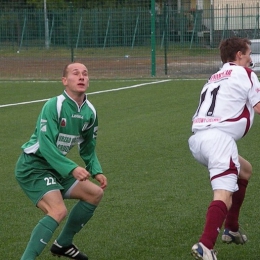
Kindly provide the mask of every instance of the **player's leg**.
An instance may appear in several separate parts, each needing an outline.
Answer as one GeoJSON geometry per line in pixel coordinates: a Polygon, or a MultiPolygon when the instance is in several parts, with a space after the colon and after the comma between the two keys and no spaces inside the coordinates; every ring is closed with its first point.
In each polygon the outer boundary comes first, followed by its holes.
{"type": "Polygon", "coordinates": [[[15,171],[16,178],[19,184],[31,201],[40,208],[41,208],[46,215],[40,220],[33,230],[29,241],[21,259],[24,260],[34,260],[42,251],[51,238],[61,219],[65,217],[66,213],[66,209],[63,200],[60,189],[62,189],[61,185],[57,182],[55,177],[50,172],[36,169],[41,169],[41,166],[33,155],[22,154],[18,160],[15,171]],[[60,213],[53,213],[58,211],[60,213]]]}
{"type": "Polygon", "coordinates": [[[203,232],[198,243],[193,246],[192,252],[195,257],[200,257],[204,260],[203,255],[208,255],[212,257],[208,259],[216,259],[213,249],[220,230],[223,224],[232,201],[232,194],[237,188],[237,177],[239,164],[238,159],[238,154],[236,145],[233,139],[227,135],[217,130],[206,130],[201,133],[189,142],[191,150],[194,156],[199,162],[208,167],[210,174],[211,183],[214,195],[214,197],[207,210],[205,223],[203,232]]]}
{"type": "Polygon", "coordinates": [[[85,224],[89,221],[93,214],[103,195],[103,191],[100,187],[88,180],[82,182],[78,182],[69,192],[68,197],[74,199],[79,199],[79,200],[72,209],[69,215],[66,223],[62,231],[57,240],[58,243],[64,246],[71,245],[74,235],[80,231],[85,224]]]}
{"type": "Polygon", "coordinates": [[[219,234],[219,232],[222,226],[228,211],[227,204],[231,204],[232,192],[224,190],[214,190],[214,200],[210,204],[207,210],[205,223],[203,231],[198,243],[195,244],[192,248],[192,255],[197,259],[208,259],[215,260],[217,259],[215,250],[214,249],[215,243],[219,234]]]}
{"type": "Polygon", "coordinates": [[[206,221],[203,233],[200,240],[205,246],[211,249],[214,246],[220,230],[225,220],[229,210],[232,204],[232,198],[233,192],[237,191],[237,180],[240,167],[237,146],[234,140],[227,135],[220,133],[219,136],[216,132],[216,138],[218,142],[213,150],[212,149],[213,153],[209,153],[208,167],[210,174],[211,183],[214,194],[213,200],[209,206],[206,216],[206,221]]]}
{"type": "Polygon", "coordinates": [[[32,231],[30,239],[23,254],[21,258],[21,260],[34,260],[39,256],[46,246],[47,244],[50,240],[54,232],[58,226],[58,224],[54,219],[47,215],[41,219],[32,231]]]}
{"type": "Polygon", "coordinates": [[[36,257],[40,255],[43,250],[52,237],[53,234],[59,224],[66,215],[67,210],[64,204],[63,199],[59,190],[55,190],[49,192],[43,196],[43,198],[38,202],[37,206],[46,214],[38,223],[33,230],[29,241],[22,257],[21,260],[35,259],[36,257]]]}
{"type": "Polygon", "coordinates": [[[239,176],[237,183],[239,189],[235,192],[234,193],[232,197],[232,205],[227,215],[227,217],[225,223],[225,228],[224,233],[222,237],[223,242],[228,243],[235,242],[233,243],[239,244],[243,244],[247,241],[247,237],[243,234],[241,232],[239,229],[239,217],[240,209],[243,203],[245,196],[246,190],[248,183],[249,180],[252,174],[252,167],[250,163],[246,160],[243,157],[239,156],[240,167],[240,171],[239,176]]]}
{"type": "MultiPolygon", "coordinates": [[[[80,182],[76,181],[71,187],[65,194],[65,198],[78,199],[79,200],[72,209],[64,226],[60,234],[53,245],[51,251],[58,254],[63,251],[64,248],[69,248],[73,246],[73,238],[84,226],[91,218],[96,208],[103,196],[103,191],[100,187],[88,180],[80,182]]],[[[85,255],[81,252],[77,251],[81,258],[74,258],[77,259],[87,259],[85,255]]],[[[64,184],[64,186],[69,186],[67,185],[64,184]]],[[[62,255],[62,253],[59,254],[62,255]]]]}
{"type": "Polygon", "coordinates": [[[245,159],[241,156],[239,154],[239,158],[240,168],[239,177],[240,179],[244,179],[248,181],[251,177],[252,173],[252,165],[245,159]]]}
{"type": "Polygon", "coordinates": [[[218,189],[220,190],[214,190],[214,198],[207,209],[206,218],[204,229],[199,241],[204,244],[207,248],[212,249],[214,248],[215,244],[216,241],[220,230],[226,217],[228,210],[228,206],[226,205],[231,205],[232,193],[232,192],[226,190],[222,190],[218,189]]]}

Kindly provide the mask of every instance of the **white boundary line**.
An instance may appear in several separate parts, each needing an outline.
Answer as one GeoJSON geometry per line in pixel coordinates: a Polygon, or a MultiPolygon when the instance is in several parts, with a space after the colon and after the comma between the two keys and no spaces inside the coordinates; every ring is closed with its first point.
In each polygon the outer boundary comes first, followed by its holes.
{"type": "MultiPolygon", "coordinates": [[[[168,79],[164,80],[158,81],[143,83],[139,84],[130,86],[124,87],[113,89],[99,91],[95,92],[87,93],[87,95],[91,95],[103,93],[117,91],[128,89],[134,88],[141,87],[146,85],[157,84],[165,82],[171,81],[171,79],[168,79]]],[[[23,105],[27,104],[43,102],[48,100],[50,99],[44,99],[40,100],[36,100],[24,102],[10,104],[0,105],[0,108],[5,107],[15,106],[19,105],[23,105]]]]}

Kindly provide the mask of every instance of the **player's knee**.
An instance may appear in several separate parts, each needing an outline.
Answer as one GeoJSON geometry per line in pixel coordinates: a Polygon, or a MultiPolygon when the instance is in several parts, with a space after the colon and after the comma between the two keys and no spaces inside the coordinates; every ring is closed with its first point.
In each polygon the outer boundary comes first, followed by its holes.
{"type": "Polygon", "coordinates": [[[97,187],[93,193],[92,193],[90,197],[88,196],[86,197],[86,201],[91,203],[95,205],[98,205],[102,198],[104,193],[103,189],[99,187],[97,187]]]}
{"type": "Polygon", "coordinates": [[[215,190],[214,191],[213,199],[214,201],[218,200],[224,202],[228,210],[230,209],[232,202],[232,192],[231,192],[227,190],[221,189],[217,189],[215,190]]]}
{"type": "Polygon", "coordinates": [[[68,212],[66,207],[61,207],[63,208],[52,210],[54,211],[49,212],[49,216],[50,215],[59,223],[66,217],[68,212]]]}
{"type": "Polygon", "coordinates": [[[93,196],[94,201],[98,204],[101,200],[103,196],[104,192],[102,188],[98,187],[97,186],[97,190],[96,188],[94,195],[93,196]]]}

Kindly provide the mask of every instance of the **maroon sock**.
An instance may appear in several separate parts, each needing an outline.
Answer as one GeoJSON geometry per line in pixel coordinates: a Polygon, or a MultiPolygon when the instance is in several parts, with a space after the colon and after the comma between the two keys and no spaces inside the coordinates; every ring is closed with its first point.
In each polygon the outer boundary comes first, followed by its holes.
{"type": "Polygon", "coordinates": [[[242,205],[245,195],[247,186],[248,184],[248,180],[242,179],[238,179],[237,183],[238,183],[239,190],[235,192],[234,193],[232,197],[232,205],[227,215],[227,217],[225,223],[225,228],[230,230],[234,232],[238,231],[239,227],[239,223],[238,222],[240,209],[242,205]]]}
{"type": "Polygon", "coordinates": [[[208,208],[208,210],[206,216],[206,221],[203,233],[199,241],[200,242],[204,244],[208,249],[213,249],[219,233],[227,214],[227,209],[226,205],[223,201],[217,200],[216,201],[212,201],[208,208]]]}

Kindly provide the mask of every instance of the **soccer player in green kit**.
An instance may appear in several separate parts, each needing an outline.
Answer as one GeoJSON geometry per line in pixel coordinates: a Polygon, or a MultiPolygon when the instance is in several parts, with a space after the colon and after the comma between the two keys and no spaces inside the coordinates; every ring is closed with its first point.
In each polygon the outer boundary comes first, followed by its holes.
{"type": "Polygon", "coordinates": [[[40,255],[47,244],[51,239],[54,232],[60,223],[67,216],[67,210],[63,199],[77,199],[79,200],[72,209],[64,226],[61,232],[51,247],[50,251],[55,256],[63,256],[71,259],[84,260],[89,259],[84,253],[80,252],[73,242],[74,237],[90,219],[103,196],[103,192],[107,185],[107,179],[102,173],[102,169],[95,151],[98,122],[96,111],[92,104],[87,100],[86,91],[89,85],[88,71],[85,65],[80,63],[71,63],[64,68],[62,82],[65,88],[64,92],[60,95],[52,98],[45,103],[38,118],[35,130],[29,141],[22,145],[22,153],[17,162],[15,170],[16,179],[23,190],[36,206],[43,211],[45,215],[38,223],[32,231],[30,239],[20,260],[33,260],[40,255]],[[79,154],[86,166],[85,169],[65,156],[77,143],[79,154]],[[89,180],[91,176],[96,179],[100,184],[98,185],[89,180]]]}

